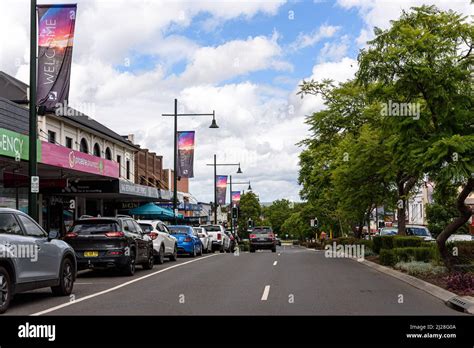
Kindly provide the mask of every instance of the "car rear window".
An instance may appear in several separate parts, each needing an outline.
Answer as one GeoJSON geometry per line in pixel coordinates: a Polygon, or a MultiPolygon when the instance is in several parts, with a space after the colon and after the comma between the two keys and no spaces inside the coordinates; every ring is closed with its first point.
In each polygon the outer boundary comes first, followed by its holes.
{"type": "Polygon", "coordinates": [[[207,225],[205,226],[201,226],[207,231],[213,232],[217,232],[221,231],[220,227],[218,226],[207,225]]]}
{"type": "Polygon", "coordinates": [[[189,229],[184,227],[168,226],[169,230],[170,230],[170,234],[187,234],[189,233],[189,229]]]}
{"type": "Polygon", "coordinates": [[[75,233],[85,235],[102,233],[107,232],[115,232],[120,230],[119,224],[115,221],[81,221],[72,226],[71,231],[75,233]]]}
{"type": "Polygon", "coordinates": [[[270,228],[255,228],[252,232],[255,234],[265,234],[270,233],[272,232],[270,228]]]}

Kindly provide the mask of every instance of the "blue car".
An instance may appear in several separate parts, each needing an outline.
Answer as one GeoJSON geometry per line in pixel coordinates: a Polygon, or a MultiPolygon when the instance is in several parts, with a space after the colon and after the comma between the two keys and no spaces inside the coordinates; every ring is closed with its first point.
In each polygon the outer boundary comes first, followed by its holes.
{"type": "Polygon", "coordinates": [[[173,225],[168,227],[171,235],[172,235],[177,239],[177,243],[178,253],[183,253],[190,254],[192,258],[198,255],[202,255],[202,250],[203,248],[202,243],[196,231],[192,227],[183,225],[173,225]]]}

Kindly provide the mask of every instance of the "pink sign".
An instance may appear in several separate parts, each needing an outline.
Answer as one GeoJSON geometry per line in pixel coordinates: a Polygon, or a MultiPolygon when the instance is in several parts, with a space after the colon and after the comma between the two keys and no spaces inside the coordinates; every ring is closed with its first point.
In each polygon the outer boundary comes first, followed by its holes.
{"type": "Polygon", "coordinates": [[[42,141],[41,145],[42,155],[41,163],[74,170],[100,175],[116,178],[119,178],[119,164],[115,162],[70,149],[66,147],[42,141]]]}

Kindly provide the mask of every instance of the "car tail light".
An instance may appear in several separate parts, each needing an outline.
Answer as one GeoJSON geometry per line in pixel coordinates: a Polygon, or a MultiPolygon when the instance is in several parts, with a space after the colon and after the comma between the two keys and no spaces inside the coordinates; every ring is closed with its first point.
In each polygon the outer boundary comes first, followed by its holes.
{"type": "Polygon", "coordinates": [[[234,238],[233,236],[232,236],[230,236],[230,240],[232,240],[233,242],[234,238]]]}
{"type": "Polygon", "coordinates": [[[158,233],[154,232],[150,232],[149,235],[152,240],[154,240],[158,237],[158,233]]]}
{"type": "Polygon", "coordinates": [[[122,232],[107,232],[104,234],[108,237],[123,237],[124,235],[124,233],[122,232]]]}
{"type": "Polygon", "coordinates": [[[217,234],[217,239],[220,240],[222,239],[222,237],[220,233],[217,234]]]}
{"type": "Polygon", "coordinates": [[[121,255],[124,253],[121,251],[110,251],[106,254],[111,255],[121,255]]]}
{"type": "Polygon", "coordinates": [[[269,233],[269,238],[274,239],[275,237],[273,233],[269,233]]]}
{"type": "Polygon", "coordinates": [[[65,238],[74,238],[78,236],[78,234],[73,232],[69,233],[68,232],[65,236],[65,238]]]}
{"type": "Polygon", "coordinates": [[[186,237],[184,240],[184,242],[191,242],[192,238],[190,237],[186,237]]]}
{"type": "Polygon", "coordinates": [[[254,234],[250,234],[250,239],[252,239],[256,238],[256,235],[254,234]]]}

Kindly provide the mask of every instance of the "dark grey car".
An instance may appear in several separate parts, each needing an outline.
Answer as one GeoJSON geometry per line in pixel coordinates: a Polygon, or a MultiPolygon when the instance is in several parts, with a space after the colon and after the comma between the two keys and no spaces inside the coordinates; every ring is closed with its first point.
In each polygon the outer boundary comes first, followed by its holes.
{"type": "Polygon", "coordinates": [[[58,235],[55,231],[49,235],[32,219],[26,214],[17,210],[5,208],[0,208],[0,313],[4,313],[7,309],[14,294],[40,288],[51,287],[53,294],[64,296],[71,294],[76,276],[77,269],[74,251],[66,242],[56,239],[58,235]]]}

